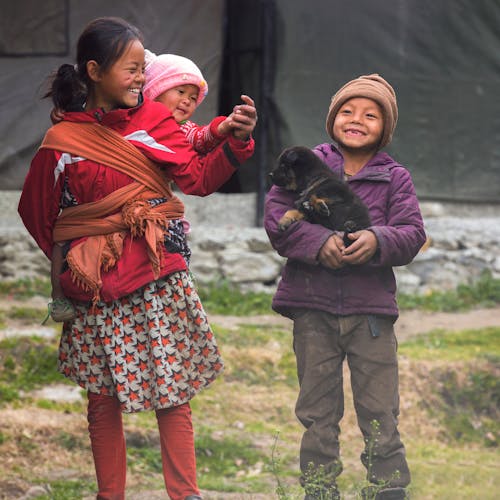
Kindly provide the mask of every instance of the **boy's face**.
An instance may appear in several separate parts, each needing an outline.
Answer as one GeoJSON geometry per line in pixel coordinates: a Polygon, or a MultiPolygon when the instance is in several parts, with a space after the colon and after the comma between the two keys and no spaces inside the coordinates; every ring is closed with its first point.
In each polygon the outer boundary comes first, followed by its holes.
{"type": "Polygon", "coordinates": [[[197,86],[190,84],[186,84],[169,89],[158,96],[155,100],[161,103],[169,109],[174,117],[177,123],[179,123],[189,119],[194,112],[197,106],[199,91],[197,86]]]}
{"type": "Polygon", "coordinates": [[[333,125],[333,136],[341,148],[353,151],[376,151],[380,143],[384,127],[384,120],[382,110],[379,104],[371,99],[360,97],[355,97],[345,102],[340,108],[335,118],[333,125]]]}

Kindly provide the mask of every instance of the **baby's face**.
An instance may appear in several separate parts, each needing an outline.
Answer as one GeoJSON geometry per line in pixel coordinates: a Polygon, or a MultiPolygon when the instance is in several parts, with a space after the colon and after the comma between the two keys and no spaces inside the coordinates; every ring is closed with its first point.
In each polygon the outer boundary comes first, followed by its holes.
{"type": "Polygon", "coordinates": [[[196,109],[199,95],[199,89],[197,86],[190,84],[186,84],[168,89],[156,98],[155,100],[161,103],[169,109],[177,122],[179,123],[189,119],[196,109]]]}

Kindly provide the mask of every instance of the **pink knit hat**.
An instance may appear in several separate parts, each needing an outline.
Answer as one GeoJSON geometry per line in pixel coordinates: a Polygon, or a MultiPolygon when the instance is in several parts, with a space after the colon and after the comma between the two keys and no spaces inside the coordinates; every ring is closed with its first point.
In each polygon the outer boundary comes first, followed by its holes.
{"type": "Polygon", "coordinates": [[[208,86],[200,70],[193,61],[184,57],[172,54],[162,54],[158,56],[145,48],[145,60],[146,64],[145,71],[146,82],[143,91],[144,95],[150,99],[153,100],[164,92],[172,88],[183,85],[191,84],[199,87],[199,93],[197,105],[201,103],[208,93],[208,86]]]}

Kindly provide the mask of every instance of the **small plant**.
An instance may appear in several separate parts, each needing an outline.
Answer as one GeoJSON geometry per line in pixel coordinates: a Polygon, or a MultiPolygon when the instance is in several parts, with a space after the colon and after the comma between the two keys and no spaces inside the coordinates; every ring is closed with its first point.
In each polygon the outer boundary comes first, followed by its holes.
{"type": "Polygon", "coordinates": [[[367,469],[367,477],[372,480],[367,484],[362,485],[360,495],[363,500],[375,500],[378,493],[385,488],[389,487],[392,481],[400,477],[400,473],[397,469],[388,480],[377,480],[376,476],[373,472],[374,462],[377,456],[377,448],[380,435],[380,423],[374,418],[370,423],[370,435],[365,438],[365,451],[363,454],[363,461],[367,469]]]}
{"type": "Polygon", "coordinates": [[[282,482],[280,476],[280,463],[277,451],[277,443],[279,435],[279,431],[277,431],[274,437],[273,444],[271,451],[271,456],[270,469],[276,481],[277,485],[275,491],[278,496],[279,500],[287,500],[290,498],[290,494],[285,486],[282,482]]]}
{"type": "Polygon", "coordinates": [[[330,500],[339,499],[340,497],[335,480],[342,468],[340,464],[332,468],[326,468],[323,464],[316,466],[310,461],[304,474],[304,490],[307,495],[311,495],[318,500],[330,500]]]}

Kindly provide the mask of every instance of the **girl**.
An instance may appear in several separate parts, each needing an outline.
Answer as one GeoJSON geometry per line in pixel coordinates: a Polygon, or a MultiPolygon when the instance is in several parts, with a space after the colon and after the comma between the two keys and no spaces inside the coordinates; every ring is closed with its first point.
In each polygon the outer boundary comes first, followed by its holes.
{"type": "Polygon", "coordinates": [[[141,90],[144,84],[144,51],[141,34],[135,27],[118,18],[100,18],[89,23],[78,40],[76,66],[64,65],[59,68],[49,92],[56,107],[68,110],[62,122],[49,129],[27,175],[19,205],[19,212],[25,226],[50,259],[54,242],[70,241],[66,268],[60,277],[62,292],[74,302],[77,314],[73,322],[64,323],[59,350],[59,371],[87,390],[89,431],[98,484],[98,499],[125,499],[126,453],[121,413],[155,409],[159,429],[164,477],[167,491],[172,500],[200,499],[197,483],[190,399],[215,379],[223,367],[216,343],[197,294],[189,279],[185,259],[178,253],[168,250],[164,242],[171,230],[166,222],[183,217],[183,205],[169,188],[173,180],[184,193],[205,196],[215,191],[253,151],[253,141],[249,136],[257,122],[254,105],[245,104],[240,127],[232,132],[224,143],[202,157],[196,154],[170,113],[161,104],[146,100],[141,103],[141,90]]]}
{"type": "MultiPolygon", "coordinates": [[[[246,126],[246,107],[236,106],[228,117],[220,116],[213,119],[209,125],[201,126],[189,120],[208,93],[208,86],[200,70],[194,62],[184,57],[172,54],[163,54],[158,56],[146,49],[145,54],[145,74],[146,82],[143,89],[144,96],[161,103],[169,110],[196,151],[201,154],[205,154],[225,140],[232,130],[240,128],[244,131],[246,126]]],[[[77,314],[71,301],[64,296],[59,279],[64,266],[63,244],[57,243],[53,247],[51,267],[52,301],[49,305],[48,313],[42,324],[51,316],[55,322],[71,321],[77,314]]],[[[170,226],[178,226],[174,238],[170,238],[166,241],[171,247],[179,249],[189,265],[191,253],[185,237],[189,230],[189,223],[184,217],[180,228],[181,221],[170,221],[170,226]]],[[[63,110],[56,107],[51,114],[52,123],[57,123],[63,119],[63,110]]],[[[253,110],[253,100],[245,95],[241,95],[243,102],[253,110]]]]}

